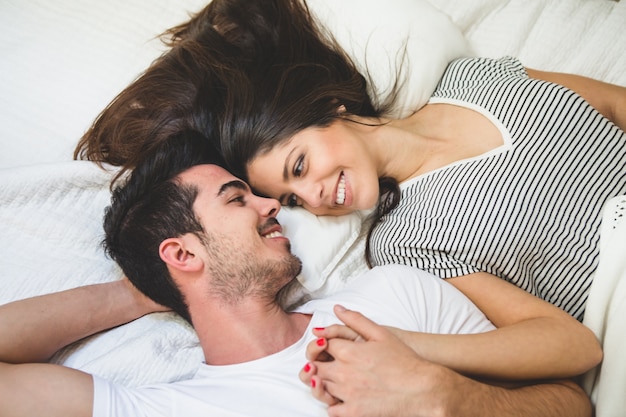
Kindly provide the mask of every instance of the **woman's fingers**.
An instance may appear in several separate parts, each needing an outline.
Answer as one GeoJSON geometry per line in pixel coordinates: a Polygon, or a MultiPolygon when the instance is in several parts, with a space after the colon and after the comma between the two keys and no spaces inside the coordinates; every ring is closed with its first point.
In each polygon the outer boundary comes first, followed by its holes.
{"type": "Polygon", "coordinates": [[[306,358],[310,361],[327,361],[332,360],[332,356],[328,355],[327,349],[328,341],[335,339],[343,339],[353,341],[361,341],[362,339],[360,335],[349,327],[341,325],[333,325],[323,328],[314,328],[313,332],[318,338],[308,344],[306,350],[306,358]]]}
{"type": "Polygon", "coordinates": [[[336,305],[334,311],[336,315],[346,326],[345,328],[350,329],[352,333],[358,335],[358,337],[349,340],[355,340],[359,338],[367,341],[370,340],[375,340],[383,338],[388,335],[386,330],[358,312],[347,309],[340,305],[336,305]]]}
{"type": "Polygon", "coordinates": [[[311,391],[314,397],[319,400],[330,406],[337,404],[340,402],[327,391],[324,383],[319,376],[315,375],[311,378],[311,391]]]}
{"type": "Polygon", "coordinates": [[[321,379],[316,373],[317,369],[315,363],[307,362],[300,372],[299,377],[303,383],[311,388],[312,395],[317,399],[325,403],[330,406],[338,403],[338,400],[326,391],[325,383],[321,379]]]}
{"type": "Polygon", "coordinates": [[[323,328],[314,328],[313,332],[316,336],[331,339],[339,338],[353,341],[357,341],[362,338],[356,331],[347,326],[336,324],[323,328]]]}
{"type": "Polygon", "coordinates": [[[299,376],[300,380],[306,385],[308,386],[312,386],[312,385],[311,381],[316,372],[316,368],[314,363],[310,362],[307,362],[301,370],[300,369],[299,376]]]}
{"type": "Polygon", "coordinates": [[[332,325],[325,328],[314,328],[313,333],[318,337],[307,345],[306,356],[308,360],[299,373],[299,377],[303,383],[310,387],[313,396],[320,401],[330,406],[341,404],[340,396],[343,389],[341,385],[347,371],[352,371],[351,366],[352,361],[360,362],[369,358],[360,358],[365,352],[361,351],[360,345],[367,345],[366,340],[378,341],[390,338],[401,344],[387,329],[376,324],[358,312],[348,310],[340,306],[335,306],[335,313],[346,325],[332,325]],[[341,360],[336,362],[335,357],[341,360]]]}

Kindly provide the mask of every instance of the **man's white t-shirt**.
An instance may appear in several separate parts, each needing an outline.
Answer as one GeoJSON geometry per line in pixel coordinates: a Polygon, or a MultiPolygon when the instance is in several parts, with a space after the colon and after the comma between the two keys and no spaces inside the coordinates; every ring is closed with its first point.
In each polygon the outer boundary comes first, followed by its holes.
{"type": "Polygon", "coordinates": [[[298,342],[282,351],[264,358],[244,363],[224,366],[201,365],[193,379],[171,383],[132,388],[110,383],[99,377],[94,377],[94,417],[129,416],[173,417],[240,416],[258,417],[295,416],[327,416],[326,405],[313,398],[308,387],[299,380],[298,374],[306,362],[305,349],[308,343],[315,338],[311,330],[315,327],[325,327],[340,322],[333,313],[333,307],[338,304],[362,313],[379,324],[415,331],[433,333],[478,333],[495,329],[482,312],[450,284],[416,268],[397,265],[374,267],[343,290],[324,299],[311,301],[298,308],[296,312],[313,314],[306,332],[298,342]]]}

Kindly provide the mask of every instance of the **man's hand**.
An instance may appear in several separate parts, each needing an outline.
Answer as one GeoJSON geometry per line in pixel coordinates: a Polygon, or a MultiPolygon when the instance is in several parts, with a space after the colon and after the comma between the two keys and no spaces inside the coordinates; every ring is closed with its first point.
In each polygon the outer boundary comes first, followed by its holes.
{"type": "Polygon", "coordinates": [[[123,291],[129,294],[135,301],[136,306],[146,314],[157,312],[164,312],[172,310],[157,303],[145,295],[141,292],[124,276],[120,283],[122,285],[123,291]]]}

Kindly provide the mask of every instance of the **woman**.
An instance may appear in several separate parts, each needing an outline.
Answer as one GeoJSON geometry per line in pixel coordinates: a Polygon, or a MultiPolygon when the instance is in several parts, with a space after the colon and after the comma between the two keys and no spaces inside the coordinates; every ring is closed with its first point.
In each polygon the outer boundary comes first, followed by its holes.
{"type": "MultiPolygon", "coordinates": [[[[568,318],[552,307],[556,305],[580,321],[598,259],[599,230],[602,207],[609,198],[626,193],[626,135],[572,91],[539,80],[544,74],[523,68],[517,60],[508,57],[500,60],[468,59],[451,63],[430,103],[402,121],[362,115],[347,103],[331,94],[318,100],[336,106],[322,111],[316,121],[298,119],[305,108],[290,99],[263,115],[250,118],[265,128],[289,120],[294,130],[270,132],[266,129],[257,137],[254,132],[224,136],[227,159],[240,175],[244,174],[256,191],[292,206],[301,206],[317,214],[339,214],[375,207],[379,196],[379,179],[399,184],[399,194],[385,194],[378,219],[369,237],[368,254],[373,264],[402,263],[419,267],[447,279],[476,303],[508,338],[499,348],[515,353],[519,362],[538,363],[532,344],[543,344],[547,351],[559,349],[550,341],[568,339],[572,346],[584,339],[572,332],[568,318]],[[528,297],[530,292],[553,305],[528,297]],[[277,114],[279,118],[258,123],[277,114]]],[[[500,362],[487,352],[494,342],[484,338],[471,351],[461,344],[444,343],[418,335],[400,335],[403,340],[424,357],[464,372],[476,373],[463,365],[484,359],[480,369],[507,368],[508,358],[500,362]]],[[[346,402],[343,391],[321,392],[319,386],[344,387],[346,383],[331,385],[324,381],[337,374],[320,374],[316,392],[319,398],[335,404],[329,393],[346,402]]],[[[557,364],[552,358],[543,363],[547,369],[557,364]]],[[[322,107],[315,101],[308,103],[308,108],[322,107]]],[[[319,332],[318,336],[335,337],[332,333],[319,332]]],[[[296,74],[290,85],[298,84],[296,74]]]]}
{"type": "MultiPolygon", "coordinates": [[[[384,119],[384,109],[372,108],[357,77],[345,77],[353,68],[347,59],[338,67],[323,66],[323,59],[281,68],[268,68],[253,86],[237,93],[238,87],[233,85],[233,103],[238,102],[237,112],[228,113],[221,131],[222,149],[233,171],[248,180],[259,193],[279,199],[284,205],[301,206],[317,214],[341,214],[375,207],[382,192],[379,217],[370,236],[369,254],[373,264],[402,263],[418,266],[446,279],[470,297],[499,328],[501,339],[482,335],[474,349],[423,335],[403,335],[404,340],[425,357],[465,372],[478,373],[466,363],[480,363],[482,375],[493,376],[509,365],[510,357],[498,361],[493,349],[515,352],[516,360],[524,364],[517,375],[540,377],[523,366],[540,363],[545,377],[559,374],[575,357],[551,357],[546,352],[558,352],[562,342],[581,349],[590,336],[571,318],[582,319],[586,297],[596,268],[601,207],[610,197],[626,193],[626,141],[623,131],[603,117],[591,104],[624,126],[624,115],[614,113],[618,100],[624,100],[624,89],[578,77],[566,77],[525,69],[515,58],[458,60],[447,69],[430,103],[403,120],[384,119]],[[544,81],[559,80],[586,95],[587,102],[570,90],[544,81]],[[401,194],[393,192],[398,183],[401,194]]],[[[283,57],[295,48],[287,46],[274,54],[283,57]]]]}

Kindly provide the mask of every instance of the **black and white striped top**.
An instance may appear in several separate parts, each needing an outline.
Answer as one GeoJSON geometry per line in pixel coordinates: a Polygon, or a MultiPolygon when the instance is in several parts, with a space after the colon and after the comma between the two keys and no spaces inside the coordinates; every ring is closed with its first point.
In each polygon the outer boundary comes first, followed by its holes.
{"type": "Polygon", "coordinates": [[[603,205],[611,197],[626,193],[626,135],[570,90],[550,83],[529,79],[524,68],[516,59],[507,57],[498,60],[475,58],[457,60],[448,67],[430,102],[455,104],[476,110],[494,122],[503,135],[504,145],[478,157],[459,161],[401,184],[402,199],[398,207],[385,217],[372,236],[373,262],[378,265],[392,263],[409,264],[446,278],[484,271],[503,278],[567,311],[578,320],[582,320],[586,301],[598,259],[599,229],[603,205]]]}

